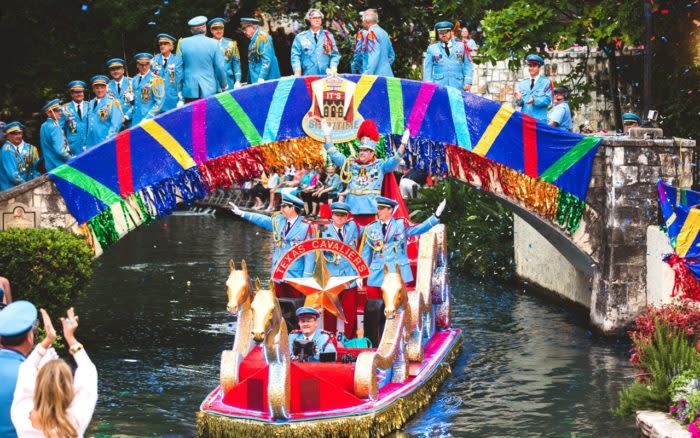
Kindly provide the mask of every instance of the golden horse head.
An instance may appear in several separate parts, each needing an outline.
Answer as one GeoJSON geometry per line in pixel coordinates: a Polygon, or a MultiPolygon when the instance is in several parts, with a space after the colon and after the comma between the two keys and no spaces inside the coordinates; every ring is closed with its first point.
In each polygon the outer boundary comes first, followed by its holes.
{"type": "Polygon", "coordinates": [[[259,279],[256,279],[256,291],[255,296],[251,305],[252,317],[253,324],[251,330],[254,341],[259,344],[263,342],[268,334],[277,332],[280,322],[276,310],[278,307],[274,290],[274,284],[270,280],[269,289],[263,289],[259,279]]]}
{"type": "Polygon", "coordinates": [[[384,313],[387,319],[394,319],[400,309],[406,305],[407,301],[407,294],[404,281],[403,281],[398,264],[395,264],[395,272],[389,272],[387,264],[384,267],[384,279],[381,286],[382,294],[385,307],[384,313]]]}
{"type": "Polygon", "coordinates": [[[234,261],[230,259],[229,263],[230,271],[229,276],[226,282],[227,294],[228,299],[227,306],[227,311],[233,313],[237,313],[243,304],[248,300],[252,298],[252,289],[250,285],[250,280],[245,260],[242,260],[241,264],[242,270],[236,270],[234,261]]]}

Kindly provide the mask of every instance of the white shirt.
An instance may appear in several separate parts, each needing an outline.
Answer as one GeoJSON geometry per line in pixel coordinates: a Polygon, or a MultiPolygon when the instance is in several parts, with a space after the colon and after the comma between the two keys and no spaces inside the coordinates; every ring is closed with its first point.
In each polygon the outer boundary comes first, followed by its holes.
{"type": "MultiPolygon", "coordinates": [[[[33,397],[40,363],[43,356],[44,349],[38,345],[20,366],[11,411],[11,419],[19,437],[26,438],[41,438],[45,436],[43,432],[33,427],[30,418],[30,414],[34,408],[33,397]]],[[[91,420],[97,400],[97,371],[84,349],[75,354],[74,358],[78,366],[75,372],[73,383],[74,399],[67,412],[78,434],[78,438],[82,438],[91,420]]]]}

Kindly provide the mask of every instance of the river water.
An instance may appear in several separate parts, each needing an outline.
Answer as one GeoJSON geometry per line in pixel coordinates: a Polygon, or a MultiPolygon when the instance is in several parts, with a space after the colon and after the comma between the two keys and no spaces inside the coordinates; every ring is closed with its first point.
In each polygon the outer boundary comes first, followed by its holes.
{"type": "MultiPolygon", "coordinates": [[[[228,259],[246,259],[251,275],[268,276],[272,244],[268,232],[231,218],[172,216],[131,233],[97,260],[92,285],[75,307],[82,320],[78,335],[99,370],[99,398],[90,433],[96,436],[195,436],[194,416],[205,396],[218,384],[220,351],[232,345],[230,320],[225,311],[228,259]]],[[[531,437],[540,436],[567,437],[636,436],[633,420],[613,417],[610,411],[614,407],[620,387],[628,381],[632,370],[627,363],[627,343],[594,336],[587,327],[585,315],[532,295],[517,287],[481,283],[452,271],[454,324],[463,329],[464,347],[449,378],[442,385],[428,408],[417,415],[401,432],[413,436],[531,437]]]]}

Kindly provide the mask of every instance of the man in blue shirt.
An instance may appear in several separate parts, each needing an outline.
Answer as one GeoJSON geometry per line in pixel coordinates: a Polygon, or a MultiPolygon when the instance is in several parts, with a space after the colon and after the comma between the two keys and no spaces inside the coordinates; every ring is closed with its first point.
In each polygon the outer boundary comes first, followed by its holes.
{"type": "Polygon", "coordinates": [[[337,353],[331,337],[331,333],[319,329],[318,320],[320,313],[312,307],[300,307],[295,313],[299,323],[299,330],[292,331],[289,336],[289,346],[292,356],[292,361],[319,361],[321,353],[337,353]],[[303,345],[304,343],[313,342],[314,344],[312,355],[305,357],[303,352],[294,350],[295,341],[303,345]]]}
{"type": "Polygon", "coordinates": [[[157,36],[160,53],[154,56],[152,63],[152,71],[164,80],[165,95],[162,109],[163,113],[176,107],[185,104],[182,95],[183,69],[183,63],[181,57],[173,52],[176,39],[170,35],[162,33],[157,36]]]}
{"type": "Polygon", "coordinates": [[[528,72],[528,77],[520,81],[514,94],[515,105],[523,107],[521,112],[541,122],[547,122],[547,110],[552,100],[552,83],[548,78],[540,74],[541,67],[544,65],[544,59],[537,54],[531,54],[526,57],[528,72]]]}
{"type": "Polygon", "coordinates": [[[0,190],[6,190],[30,180],[39,176],[37,169],[39,160],[39,156],[37,148],[23,140],[23,133],[26,127],[21,123],[17,121],[7,124],[5,128],[6,140],[0,151],[0,190]]]}
{"type": "Polygon", "coordinates": [[[106,65],[112,79],[108,82],[108,91],[113,97],[119,101],[122,113],[125,130],[129,125],[129,118],[131,113],[131,109],[134,103],[134,93],[131,84],[131,79],[125,75],[125,60],[118,58],[108,60],[106,65]]]}
{"type": "Polygon", "coordinates": [[[548,124],[551,126],[559,127],[571,132],[573,127],[571,112],[568,103],[568,88],[564,86],[559,86],[554,89],[553,94],[553,107],[548,113],[548,124]]]}
{"type": "Polygon", "coordinates": [[[223,54],[227,77],[228,89],[237,89],[241,88],[242,73],[241,70],[240,53],[238,47],[237,42],[229,38],[224,37],[225,22],[223,18],[216,17],[208,22],[212,37],[218,44],[223,54]]]}
{"type": "Polygon", "coordinates": [[[73,155],[65,137],[61,123],[61,104],[59,99],[54,99],[47,103],[42,109],[47,117],[40,130],[40,143],[43,156],[45,161],[46,171],[49,172],[55,168],[68,161],[73,155]]]}
{"type": "Polygon", "coordinates": [[[108,77],[102,75],[95,75],[91,79],[94,97],[90,103],[88,115],[88,148],[95,146],[116,135],[119,131],[122,125],[123,115],[121,105],[119,101],[113,94],[107,92],[108,77]]]}
{"type": "Polygon", "coordinates": [[[464,51],[469,49],[464,45],[458,42],[453,38],[453,24],[446,21],[435,24],[435,31],[437,35],[437,41],[429,46],[426,52],[424,64],[424,81],[433,82],[445,86],[450,86],[461,90],[468,91],[471,89],[473,70],[472,63],[468,54],[464,51]]]}
{"type": "Polygon", "coordinates": [[[199,16],[190,20],[188,24],[193,35],[181,40],[178,46],[177,52],[182,58],[184,70],[184,79],[182,91],[186,103],[213,95],[228,88],[226,71],[223,54],[216,41],[206,36],[207,17],[199,16]]]}
{"type": "Polygon", "coordinates": [[[250,84],[260,83],[269,80],[280,78],[280,72],[277,58],[275,54],[273,41],[271,37],[259,27],[259,20],[252,18],[241,18],[241,24],[243,33],[250,41],[248,48],[248,53],[249,75],[248,80],[250,84]]]}
{"type": "Polygon", "coordinates": [[[165,96],[165,88],[163,79],[150,71],[151,63],[153,56],[149,53],[141,53],[134,56],[139,74],[135,75],[131,80],[133,89],[135,94],[134,104],[131,115],[132,126],[140,124],[144,120],[149,120],[154,118],[161,112],[165,96]]]}
{"type": "Polygon", "coordinates": [[[85,82],[78,80],[68,83],[72,101],[64,105],[62,110],[64,119],[62,123],[66,138],[70,147],[72,155],[76,156],[87,149],[87,135],[88,103],[84,98],[84,94],[86,86],[85,82]]]}
{"type": "Polygon", "coordinates": [[[330,32],[322,27],[324,17],[320,10],[313,8],[307,12],[305,19],[309,24],[309,29],[300,33],[295,38],[291,50],[291,59],[292,69],[295,76],[308,75],[326,75],[328,69],[331,73],[335,73],[340,60],[340,54],[333,36],[330,32]]]}
{"type": "Polygon", "coordinates": [[[357,33],[355,48],[355,56],[353,63],[352,70],[362,74],[378,75],[392,77],[394,76],[391,67],[395,59],[395,53],[390,39],[386,31],[378,25],[378,15],[376,9],[368,9],[361,13],[364,30],[357,33]]]}
{"type": "Polygon", "coordinates": [[[19,366],[31,352],[34,346],[34,330],[37,317],[37,311],[34,305],[26,301],[21,300],[12,303],[0,311],[0,383],[0,431],[0,438],[16,437],[17,435],[11,420],[10,412],[17,380],[19,366]]]}

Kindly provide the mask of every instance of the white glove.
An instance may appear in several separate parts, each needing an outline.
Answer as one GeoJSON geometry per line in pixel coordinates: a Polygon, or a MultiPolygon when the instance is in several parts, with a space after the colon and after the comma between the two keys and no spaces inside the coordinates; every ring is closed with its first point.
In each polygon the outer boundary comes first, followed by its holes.
{"type": "Polygon", "coordinates": [[[239,216],[242,216],[244,212],[235,204],[233,202],[229,202],[230,208],[231,206],[231,211],[235,214],[239,216]]]}
{"type": "Polygon", "coordinates": [[[262,83],[266,81],[262,78],[258,78],[257,83],[262,83]]]}
{"type": "Polygon", "coordinates": [[[235,81],[234,86],[233,84],[233,89],[236,90],[241,88],[242,86],[240,82],[241,81],[235,81]]]}
{"type": "Polygon", "coordinates": [[[435,216],[439,218],[444,210],[446,205],[446,199],[443,199],[443,200],[438,206],[435,212],[435,216]]]}
{"type": "Polygon", "coordinates": [[[358,278],[357,281],[357,286],[358,288],[362,288],[363,283],[363,279],[362,278],[358,278]]]}
{"type": "Polygon", "coordinates": [[[321,120],[321,129],[324,135],[324,137],[331,137],[332,131],[333,130],[331,125],[327,122],[325,118],[321,120]]]}
{"type": "Polygon", "coordinates": [[[410,130],[407,128],[406,128],[402,136],[401,143],[403,145],[407,145],[410,138],[410,130]]]}
{"type": "Polygon", "coordinates": [[[177,108],[184,106],[184,102],[183,100],[179,100],[176,105],[177,108]]]}
{"type": "Polygon", "coordinates": [[[54,348],[50,346],[47,350],[43,357],[40,360],[38,367],[40,369],[46,364],[51,361],[59,358],[54,348]]]}

